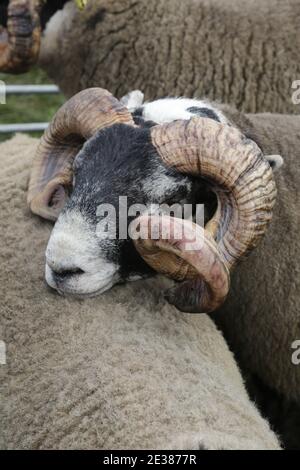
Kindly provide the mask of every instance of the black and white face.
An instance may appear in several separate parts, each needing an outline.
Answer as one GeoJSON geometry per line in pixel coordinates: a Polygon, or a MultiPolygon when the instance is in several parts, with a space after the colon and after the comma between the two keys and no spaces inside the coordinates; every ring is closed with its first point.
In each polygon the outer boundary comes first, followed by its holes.
{"type": "MultiPolygon", "coordinates": [[[[210,103],[197,100],[177,99],[169,99],[143,104],[143,94],[136,90],[123,98],[124,102],[139,124],[144,123],[144,129],[119,124],[101,131],[86,143],[74,162],[74,181],[72,194],[56,223],[49,241],[46,253],[46,279],[49,285],[61,293],[67,293],[81,295],[94,295],[102,293],[117,283],[141,278],[151,274],[151,270],[138,255],[131,240],[127,236],[128,225],[140,213],[128,214],[127,210],[138,203],[149,209],[152,204],[176,204],[203,202],[203,185],[190,178],[165,167],[150,141],[150,130],[146,127],[156,123],[170,122],[176,119],[190,119],[194,114],[216,120],[222,123],[228,123],[226,117],[210,103]],[[113,215],[103,217],[106,211],[101,211],[106,204],[115,209],[113,215]],[[126,235],[124,239],[120,234],[120,217],[123,221],[122,230],[124,236],[124,223],[126,235]],[[124,196],[126,200],[126,209],[124,209],[124,196]]],[[[282,157],[275,155],[267,157],[271,166],[276,169],[282,165],[282,157]]],[[[215,201],[210,199],[211,195],[207,198],[208,215],[211,216],[215,207],[215,201]]]]}
{"type": "Polygon", "coordinates": [[[164,203],[173,204],[191,200],[193,183],[189,178],[164,167],[150,141],[149,130],[136,128],[119,124],[100,132],[87,142],[74,161],[74,181],[72,194],[54,226],[46,252],[46,282],[60,293],[75,294],[82,296],[100,294],[112,287],[114,284],[147,276],[152,272],[135,250],[132,239],[120,239],[119,218],[125,219],[126,231],[134,216],[128,214],[127,210],[124,217],[124,199],[120,202],[120,196],[127,198],[127,209],[139,203],[145,206],[164,203]],[[106,214],[107,203],[115,209],[115,220],[109,221],[106,214]],[[106,219],[112,224],[102,224],[104,212],[106,219]]]}

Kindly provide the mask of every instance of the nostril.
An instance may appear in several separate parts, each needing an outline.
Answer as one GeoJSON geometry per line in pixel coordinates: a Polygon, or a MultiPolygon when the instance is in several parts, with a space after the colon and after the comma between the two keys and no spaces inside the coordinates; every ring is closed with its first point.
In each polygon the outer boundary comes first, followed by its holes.
{"type": "Polygon", "coordinates": [[[82,269],[78,268],[73,268],[75,269],[71,269],[56,271],[58,270],[53,270],[54,277],[60,280],[64,280],[72,276],[76,275],[80,275],[84,273],[84,272],[82,269]]]}

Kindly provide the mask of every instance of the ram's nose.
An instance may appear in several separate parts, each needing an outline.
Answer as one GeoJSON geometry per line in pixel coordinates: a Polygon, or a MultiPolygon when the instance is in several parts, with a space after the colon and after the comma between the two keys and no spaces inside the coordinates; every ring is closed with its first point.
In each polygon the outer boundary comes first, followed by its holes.
{"type": "Polygon", "coordinates": [[[84,272],[81,268],[71,268],[69,269],[65,269],[57,271],[52,269],[52,275],[56,283],[59,284],[63,283],[67,281],[75,276],[79,276],[85,273],[84,272]]]}
{"type": "Polygon", "coordinates": [[[47,258],[46,263],[46,268],[45,272],[46,278],[47,283],[53,288],[62,288],[70,281],[74,281],[79,279],[77,278],[84,274],[84,270],[77,266],[73,265],[63,264],[55,262],[52,258],[47,258]]]}

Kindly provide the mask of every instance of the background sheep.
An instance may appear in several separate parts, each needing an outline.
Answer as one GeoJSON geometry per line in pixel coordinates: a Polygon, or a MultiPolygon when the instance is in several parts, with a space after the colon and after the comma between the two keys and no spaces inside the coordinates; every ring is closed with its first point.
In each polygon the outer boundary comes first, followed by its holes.
{"type": "Polygon", "coordinates": [[[17,137],[12,141],[1,144],[2,168],[0,175],[1,239],[6,241],[1,248],[0,294],[1,302],[1,338],[7,343],[7,366],[0,366],[2,395],[0,443],[2,448],[200,448],[264,448],[279,449],[278,441],[247,396],[239,372],[221,335],[207,316],[184,316],[166,303],[161,296],[161,280],[151,280],[119,287],[99,298],[82,301],[60,297],[46,289],[43,282],[44,249],[52,226],[29,214],[25,201],[30,163],[38,141],[24,137],[17,137]]]}
{"type": "MultiPolygon", "coordinates": [[[[60,86],[64,93],[69,96],[82,89],[93,86],[101,86],[110,90],[117,96],[121,96],[129,89],[140,88],[144,90],[147,100],[168,95],[204,96],[230,103],[247,112],[267,111],[297,113],[300,109],[291,100],[293,82],[300,78],[298,25],[300,16],[300,0],[285,2],[278,0],[229,0],[138,0],[90,0],[82,13],[76,8],[74,0],[48,0],[41,12],[41,24],[44,31],[40,56],[40,63],[60,86]]],[[[6,25],[6,8],[8,0],[0,8],[0,23],[6,25]]]]}
{"type": "Polygon", "coordinates": [[[109,89],[115,96],[122,96],[129,89],[141,88],[145,93],[146,100],[168,95],[203,96],[233,104],[240,109],[249,112],[267,111],[297,113],[300,109],[291,102],[292,82],[300,78],[299,37],[300,1],[296,0],[285,2],[278,0],[227,1],[221,0],[109,0],[90,0],[84,12],[78,12],[73,2],[69,2],[64,9],[53,16],[44,33],[40,57],[40,63],[68,97],[86,87],[99,86],[109,89]]]}

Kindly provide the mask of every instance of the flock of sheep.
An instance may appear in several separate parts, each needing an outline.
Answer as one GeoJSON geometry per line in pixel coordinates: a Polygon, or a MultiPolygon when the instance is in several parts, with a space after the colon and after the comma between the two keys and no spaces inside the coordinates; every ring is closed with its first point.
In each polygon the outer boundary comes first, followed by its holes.
{"type": "Polygon", "coordinates": [[[42,285],[43,256],[52,226],[29,215],[24,203],[26,183],[37,141],[18,136],[2,145],[1,194],[1,239],[8,241],[1,249],[1,303],[3,331],[8,350],[8,370],[1,368],[6,430],[0,438],[1,447],[35,448],[80,447],[147,447],[216,449],[300,447],[300,364],[293,359],[293,346],[300,337],[300,321],[298,307],[300,287],[298,230],[300,225],[299,200],[300,169],[296,166],[300,143],[299,105],[293,103],[293,83],[300,78],[300,36],[297,29],[300,17],[300,1],[260,0],[247,1],[197,0],[89,0],[87,7],[80,12],[73,1],[55,2],[43,18],[43,31],[38,62],[68,97],[85,88],[94,86],[106,88],[120,98],[132,89],[142,89],[148,101],[165,96],[205,97],[215,101],[212,107],[262,148],[265,155],[282,155],[285,164],[275,173],[278,194],[272,223],[265,238],[251,255],[233,274],[229,296],[225,304],[214,314],[192,317],[178,312],[161,297],[161,284],[168,281],[157,278],[117,287],[98,298],[83,301],[58,297],[42,285]],[[241,369],[250,391],[260,410],[249,399],[235,359],[241,369]],[[273,431],[260,414],[271,421],[273,431]]]}

